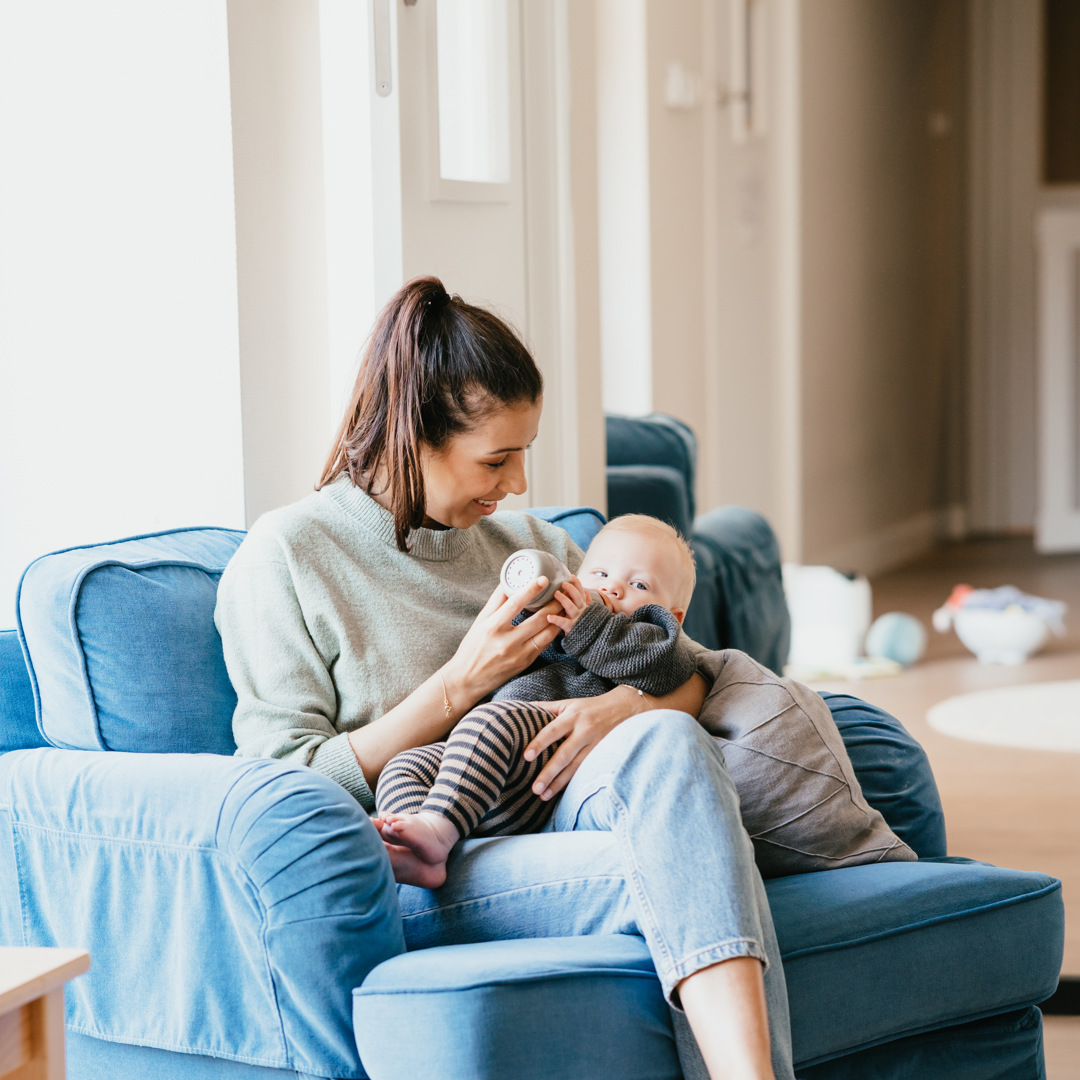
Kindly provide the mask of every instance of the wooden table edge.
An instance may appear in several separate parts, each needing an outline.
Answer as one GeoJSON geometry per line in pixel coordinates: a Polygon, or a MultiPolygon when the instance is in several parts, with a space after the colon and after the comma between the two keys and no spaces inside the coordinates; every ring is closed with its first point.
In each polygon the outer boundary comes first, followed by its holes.
{"type": "MultiPolygon", "coordinates": [[[[55,964],[46,968],[19,985],[0,991],[0,1014],[6,1013],[42,996],[88,970],[90,966],[90,955],[86,950],[68,949],[27,948],[17,950],[25,953],[40,952],[44,955],[55,953],[55,964]]],[[[0,962],[8,950],[0,949],[0,962]]]]}

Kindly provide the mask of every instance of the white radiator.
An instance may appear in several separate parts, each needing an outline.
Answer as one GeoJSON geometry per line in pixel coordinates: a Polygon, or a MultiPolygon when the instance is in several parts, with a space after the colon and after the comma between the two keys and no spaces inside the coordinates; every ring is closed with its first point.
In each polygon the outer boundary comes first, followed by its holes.
{"type": "Polygon", "coordinates": [[[1040,214],[1038,222],[1039,268],[1039,495],[1036,518],[1036,545],[1040,552],[1080,551],[1080,210],[1047,209],[1040,214]]]}

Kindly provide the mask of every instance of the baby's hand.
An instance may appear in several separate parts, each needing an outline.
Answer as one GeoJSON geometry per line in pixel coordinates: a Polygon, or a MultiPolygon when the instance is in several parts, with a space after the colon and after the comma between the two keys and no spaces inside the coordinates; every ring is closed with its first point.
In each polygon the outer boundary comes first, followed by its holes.
{"type": "Polygon", "coordinates": [[[556,625],[565,633],[569,633],[573,628],[591,601],[589,595],[577,577],[573,576],[565,581],[562,586],[555,594],[554,598],[563,608],[563,614],[550,614],[546,617],[550,623],[556,625]]]}

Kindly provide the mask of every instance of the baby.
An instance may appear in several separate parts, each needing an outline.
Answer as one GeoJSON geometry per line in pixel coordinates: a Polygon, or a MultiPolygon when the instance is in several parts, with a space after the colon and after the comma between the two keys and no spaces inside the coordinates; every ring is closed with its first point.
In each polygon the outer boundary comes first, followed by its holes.
{"type": "Polygon", "coordinates": [[[545,823],[554,804],[533,793],[532,784],[556,747],[548,747],[528,762],[523,750],[554,716],[536,703],[599,695],[623,683],[645,694],[666,695],[684,684],[695,672],[697,654],[681,629],[695,581],[693,554],[686,542],[666,522],[639,514],[615,518],[597,534],[585,555],[578,576],[570,579],[556,595],[563,612],[549,617],[563,632],[530,669],[498,689],[490,703],[479,705],[459,721],[445,742],[401,752],[386,765],[377,784],[375,824],[387,845],[397,881],[436,889],[446,880],[446,858],[456,842],[467,837],[533,833],[545,823]]]}

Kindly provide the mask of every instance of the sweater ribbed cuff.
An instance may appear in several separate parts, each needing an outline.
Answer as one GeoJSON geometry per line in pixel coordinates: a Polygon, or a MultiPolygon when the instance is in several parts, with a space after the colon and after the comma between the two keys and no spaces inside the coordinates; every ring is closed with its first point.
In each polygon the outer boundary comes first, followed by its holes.
{"type": "Polygon", "coordinates": [[[309,762],[310,767],[338,783],[348,791],[361,805],[366,812],[371,813],[375,811],[375,799],[359,765],[348,738],[348,733],[344,732],[327,740],[320,745],[309,762]]]}

